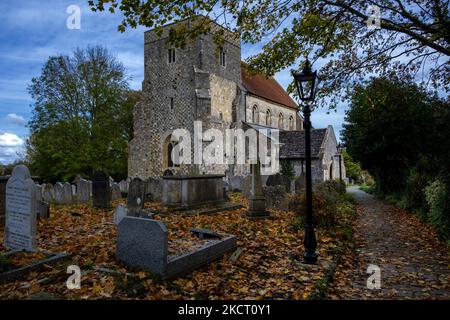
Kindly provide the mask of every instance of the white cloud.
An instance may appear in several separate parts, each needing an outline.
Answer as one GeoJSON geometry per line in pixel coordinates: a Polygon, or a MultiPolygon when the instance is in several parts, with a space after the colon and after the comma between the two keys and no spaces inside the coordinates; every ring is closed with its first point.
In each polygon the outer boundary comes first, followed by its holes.
{"type": "Polygon", "coordinates": [[[5,163],[9,163],[14,161],[23,150],[24,145],[25,141],[18,136],[12,133],[4,132],[0,132],[0,162],[5,163]]]}
{"type": "Polygon", "coordinates": [[[24,125],[27,123],[23,116],[18,115],[14,113],[11,113],[6,116],[7,121],[14,124],[23,126],[24,125]]]}

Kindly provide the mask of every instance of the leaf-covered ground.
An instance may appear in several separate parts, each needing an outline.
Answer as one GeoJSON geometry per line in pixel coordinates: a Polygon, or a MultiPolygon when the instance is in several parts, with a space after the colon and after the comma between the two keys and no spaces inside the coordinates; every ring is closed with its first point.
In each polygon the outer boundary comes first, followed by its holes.
{"type": "MultiPolygon", "coordinates": [[[[31,272],[23,279],[0,285],[0,299],[22,299],[44,294],[48,297],[69,299],[306,299],[314,292],[334,258],[338,242],[330,233],[318,228],[317,233],[320,262],[317,266],[306,266],[298,262],[298,257],[303,255],[303,231],[293,227],[295,216],[292,212],[272,211],[273,218],[268,220],[250,221],[245,217],[245,208],[212,215],[201,215],[185,216],[179,215],[155,216],[166,224],[173,250],[184,251],[196,245],[196,239],[189,235],[189,228],[206,228],[216,231],[237,235],[237,246],[244,250],[236,261],[230,261],[231,252],[222,258],[185,276],[169,281],[162,281],[148,273],[129,269],[115,259],[116,237],[116,227],[112,222],[114,212],[94,209],[88,205],[75,205],[73,206],[52,206],[50,219],[38,220],[37,233],[37,244],[39,249],[54,252],[67,252],[73,256],[67,261],[47,266],[36,272],[31,272]],[[65,268],[73,263],[82,269],[81,290],[70,290],[65,286],[68,275],[65,268]],[[98,271],[98,267],[118,271],[114,274],[98,271]]],[[[232,200],[246,205],[244,199],[238,194],[232,194],[232,200]]],[[[3,227],[0,228],[0,238],[3,239],[3,227]]],[[[6,248],[0,246],[0,252],[7,252],[6,248]]],[[[118,201],[113,204],[117,205],[124,201],[118,201]]]]}
{"type": "Polygon", "coordinates": [[[355,247],[344,254],[334,276],[334,280],[327,290],[328,298],[333,299],[450,299],[450,261],[448,247],[444,242],[439,241],[432,227],[421,222],[418,217],[385,203],[354,187],[349,189],[357,201],[358,218],[355,222],[355,247]],[[367,288],[367,278],[371,275],[365,272],[370,264],[377,265],[380,269],[381,288],[372,290],[367,288]]]}

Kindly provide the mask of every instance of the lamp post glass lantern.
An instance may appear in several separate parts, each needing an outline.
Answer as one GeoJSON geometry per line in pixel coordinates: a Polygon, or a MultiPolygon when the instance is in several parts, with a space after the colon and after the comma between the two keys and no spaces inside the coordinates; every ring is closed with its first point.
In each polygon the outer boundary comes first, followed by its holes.
{"type": "Polygon", "coordinates": [[[303,110],[305,137],[305,147],[306,199],[306,220],[304,240],[304,244],[305,250],[303,258],[305,263],[309,264],[313,264],[317,263],[317,252],[316,254],[317,242],[314,229],[312,214],[312,186],[311,163],[311,149],[310,136],[311,122],[310,118],[311,110],[311,105],[314,101],[316,92],[317,71],[312,71],[310,61],[307,58],[304,68],[301,72],[295,71],[291,71],[295,81],[299,97],[304,103],[303,110]]]}

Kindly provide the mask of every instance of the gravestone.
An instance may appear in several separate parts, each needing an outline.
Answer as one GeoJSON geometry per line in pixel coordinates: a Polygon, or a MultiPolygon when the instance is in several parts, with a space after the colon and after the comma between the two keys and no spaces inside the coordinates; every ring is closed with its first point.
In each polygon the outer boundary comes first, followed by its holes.
{"type": "Polygon", "coordinates": [[[54,197],[55,201],[57,204],[61,204],[64,203],[64,188],[62,183],[58,182],[54,185],[54,197]]]}
{"type": "Polygon", "coordinates": [[[92,183],[93,205],[96,208],[109,209],[111,206],[111,192],[109,183],[110,181],[108,176],[105,172],[101,171],[94,172],[92,183]]]}
{"type": "Polygon", "coordinates": [[[46,202],[53,202],[55,198],[54,189],[53,185],[50,183],[48,183],[43,186],[43,200],[46,202]]]}
{"type": "Polygon", "coordinates": [[[37,218],[41,219],[45,219],[50,217],[50,208],[48,203],[44,201],[40,200],[39,199],[36,203],[36,212],[37,218]]]}
{"type": "Polygon", "coordinates": [[[288,211],[289,207],[289,202],[288,195],[284,187],[285,186],[278,185],[274,186],[263,186],[263,193],[266,199],[266,205],[267,209],[277,210],[284,211],[288,211]]]}
{"type": "Polygon", "coordinates": [[[116,252],[116,257],[127,265],[133,268],[140,268],[153,274],[158,275],[164,280],[180,275],[185,274],[221,257],[227,252],[235,249],[236,245],[236,236],[232,235],[214,233],[210,230],[198,229],[190,229],[195,234],[208,242],[192,250],[178,254],[168,256],[168,233],[164,224],[160,221],[150,219],[126,216],[122,219],[118,226],[116,252]]]}
{"type": "Polygon", "coordinates": [[[300,176],[295,179],[295,192],[298,193],[303,193],[306,188],[306,177],[305,173],[301,173],[300,176]]]}
{"type": "Polygon", "coordinates": [[[114,224],[118,225],[122,219],[128,215],[128,210],[125,205],[120,204],[122,205],[117,206],[114,212],[114,224]]]}
{"type": "Polygon", "coordinates": [[[124,193],[127,193],[128,191],[128,182],[124,180],[123,180],[119,182],[120,191],[124,193]]]}
{"type": "Polygon", "coordinates": [[[243,187],[243,177],[241,176],[231,176],[229,179],[229,190],[234,191],[242,191],[243,187]]]}
{"type": "Polygon", "coordinates": [[[110,176],[109,177],[109,184],[111,188],[113,184],[114,183],[114,179],[110,176]]]}
{"type": "Polygon", "coordinates": [[[150,270],[157,274],[165,274],[167,270],[168,234],[166,227],[162,222],[155,220],[128,216],[123,218],[119,224],[118,229],[116,253],[117,258],[132,267],[142,268],[146,270],[150,270]]]}
{"type": "Polygon", "coordinates": [[[77,188],[76,185],[71,185],[72,192],[72,196],[76,196],[76,192],[77,188]]]}
{"type": "Polygon", "coordinates": [[[47,202],[43,201],[43,186],[36,184],[36,215],[38,219],[43,218],[48,218],[49,216],[49,206],[47,202]]]}
{"type": "Polygon", "coordinates": [[[139,178],[134,178],[130,183],[128,192],[127,201],[127,205],[129,212],[129,216],[137,216],[139,211],[143,209],[145,197],[145,183],[139,178]]]}
{"type": "Polygon", "coordinates": [[[84,179],[80,179],[78,182],[77,187],[77,202],[80,204],[89,202],[90,198],[90,190],[88,181],[84,179]]]}
{"type": "Polygon", "coordinates": [[[5,247],[16,250],[36,251],[36,189],[35,184],[31,178],[28,168],[22,164],[14,168],[12,175],[9,179],[6,186],[6,208],[5,231],[5,236],[4,243],[5,247]]]}
{"type": "Polygon", "coordinates": [[[146,193],[145,197],[145,201],[150,202],[161,202],[162,200],[162,182],[160,179],[150,178],[146,180],[146,184],[145,189],[146,193]]]}
{"type": "Polygon", "coordinates": [[[285,187],[286,191],[286,192],[290,192],[291,187],[291,183],[290,179],[285,176],[282,175],[278,173],[274,175],[270,175],[267,180],[266,183],[267,186],[274,186],[281,185],[285,187]]]}
{"type": "Polygon", "coordinates": [[[36,200],[38,201],[42,201],[43,197],[42,196],[43,187],[41,185],[37,184],[35,185],[36,191],[36,200]]]}
{"type": "Polygon", "coordinates": [[[0,225],[3,225],[5,221],[5,203],[6,185],[8,180],[10,176],[0,176],[0,225]]]}
{"type": "Polygon", "coordinates": [[[66,182],[63,185],[63,196],[62,203],[67,204],[71,204],[72,202],[72,187],[70,183],[66,182]]]}
{"type": "Polygon", "coordinates": [[[114,182],[111,187],[111,200],[115,201],[113,200],[121,199],[122,195],[121,196],[121,191],[119,186],[118,183],[114,182]]]}

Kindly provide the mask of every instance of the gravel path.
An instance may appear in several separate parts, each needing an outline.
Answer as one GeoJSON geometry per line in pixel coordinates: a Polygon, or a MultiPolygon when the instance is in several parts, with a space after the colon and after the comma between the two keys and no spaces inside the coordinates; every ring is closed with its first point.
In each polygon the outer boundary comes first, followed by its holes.
{"type": "Polygon", "coordinates": [[[362,191],[355,187],[349,187],[348,192],[352,194],[357,201],[359,214],[355,226],[355,252],[345,254],[340,265],[337,270],[330,288],[328,294],[331,299],[450,299],[450,260],[444,243],[439,241],[431,227],[419,221],[417,217],[385,203],[362,191]],[[367,289],[367,280],[370,275],[366,269],[372,264],[380,268],[381,289],[367,289]]]}

